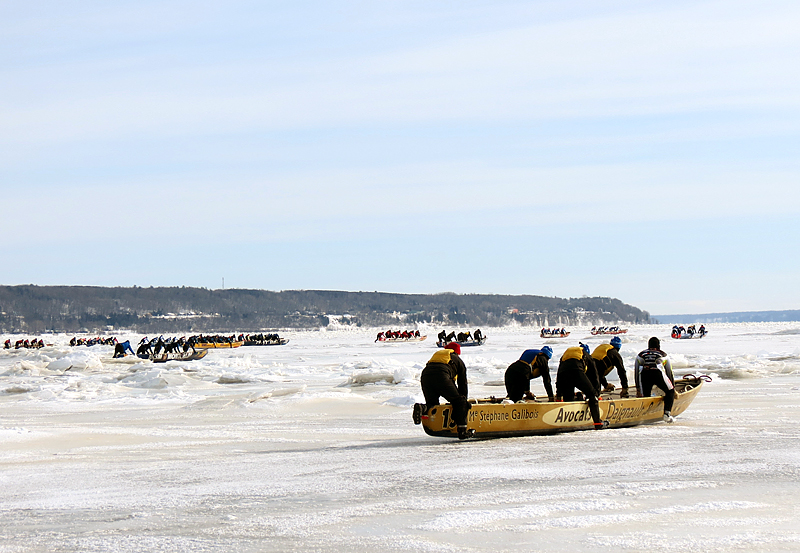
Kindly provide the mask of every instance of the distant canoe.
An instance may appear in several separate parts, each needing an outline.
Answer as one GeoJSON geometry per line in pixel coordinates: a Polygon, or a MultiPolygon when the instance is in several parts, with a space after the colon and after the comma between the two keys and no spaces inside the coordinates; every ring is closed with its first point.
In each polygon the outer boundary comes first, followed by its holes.
{"type": "Polygon", "coordinates": [[[446,342],[438,341],[436,344],[438,347],[443,348],[450,343],[454,343],[458,344],[462,347],[478,346],[482,345],[487,341],[487,337],[485,336],[480,340],[454,341],[446,342]]]}
{"type": "Polygon", "coordinates": [[[570,335],[570,332],[566,332],[564,333],[540,333],[540,337],[543,338],[564,338],[570,335]]]}
{"type": "Polygon", "coordinates": [[[288,343],[290,339],[278,339],[280,340],[251,341],[247,340],[243,342],[242,346],[267,346],[284,345],[288,343]]]}
{"type": "Polygon", "coordinates": [[[671,336],[674,339],[699,339],[704,337],[708,333],[707,331],[702,333],[698,332],[692,334],[688,333],[672,333],[671,336]]]}
{"type": "Polygon", "coordinates": [[[628,330],[626,329],[621,329],[617,330],[613,330],[615,331],[607,330],[593,330],[589,332],[593,335],[613,335],[624,334],[628,332],[628,330]]]}
{"type": "MultiPolygon", "coordinates": [[[[494,398],[474,402],[468,414],[468,429],[471,437],[486,438],[540,435],[594,429],[588,403],[584,401],[562,402],[549,402],[529,401],[517,403],[499,403],[494,398]]],[[[618,390],[612,393],[603,393],[599,404],[601,419],[608,422],[608,428],[617,428],[656,423],[663,420],[663,396],[641,398],[620,398],[618,390]]],[[[422,416],[421,421],[424,431],[431,436],[457,438],[457,429],[452,417],[452,408],[450,404],[444,404],[432,408],[422,416]]],[[[702,387],[705,378],[691,375],[675,382],[676,397],[671,414],[676,417],[687,409],[702,387]]]]}
{"type": "Polygon", "coordinates": [[[168,361],[190,361],[204,358],[208,353],[208,349],[201,349],[196,351],[178,352],[154,354],[141,354],[137,356],[142,359],[148,359],[155,363],[164,363],[168,361]]]}
{"type": "Polygon", "coordinates": [[[403,342],[420,342],[426,340],[427,335],[417,337],[401,338],[384,338],[376,340],[376,342],[394,343],[403,342]]]}
{"type": "Polygon", "coordinates": [[[227,348],[237,348],[243,345],[245,343],[241,341],[219,343],[214,342],[212,343],[198,343],[193,346],[197,349],[204,349],[227,348]]]}

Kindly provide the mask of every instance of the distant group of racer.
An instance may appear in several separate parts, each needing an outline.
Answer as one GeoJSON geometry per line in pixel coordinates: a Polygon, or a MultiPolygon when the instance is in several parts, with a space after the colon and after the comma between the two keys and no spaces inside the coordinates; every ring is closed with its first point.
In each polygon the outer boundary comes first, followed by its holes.
{"type": "Polygon", "coordinates": [[[278,333],[270,333],[266,334],[260,333],[258,334],[241,334],[237,337],[237,341],[243,342],[243,345],[247,346],[252,345],[281,345],[287,343],[288,339],[281,338],[278,333]]]}
{"type": "Polygon", "coordinates": [[[199,335],[190,336],[187,340],[194,339],[194,342],[198,344],[232,345],[237,342],[237,338],[236,334],[228,335],[221,335],[217,334],[213,335],[205,335],[201,334],[199,335]]]}
{"type": "Polygon", "coordinates": [[[391,340],[409,340],[422,338],[419,330],[403,330],[401,331],[393,330],[378,332],[375,342],[391,340]]]}
{"type": "Polygon", "coordinates": [[[701,324],[698,330],[694,324],[684,328],[682,325],[673,325],[671,333],[671,337],[676,339],[685,338],[703,337],[707,332],[705,326],[701,324]]]}
{"type": "Polygon", "coordinates": [[[83,346],[106,345],[114,345],[118,343],[118,339],[115,337],[104,337],[82,338],[73,337],[69,342],[70,346],[83,346]]]}
{"type": "MultiPolygon", "coordinates": [[[[183,337],[178,338],[174,337],[165,338],[161,336],[151,339],[145,336],[139,342],[135,355],[145,358],[159,355],[163,353],[167,354],[179,352],[187,353],[189,349],[195,350],[199,336],[183,337]]],[[[123,344],[116,345],[124,347],[115,347],[114,358],[126,356],[127,352],[123,344]]]]}
{"type": "MultiPolygon", "coordinates": [[[[507,367],[504,378],[508,401],[515,402],[537,399],[530,389],[530,381],[535,378],[542,378],[548,401],[587,401],[595,429],[603,429],[604,423],[600,417],[599,401],[602,393],[612,391],[616,388],[606,380],[606,376],[616,367],[620,382],[620,398],[629,398],[627,375],[620,352],[622,340],[616,335],[607,343],[601,344],[591,351],[588,345],[582,343],[565,349],[559,361],[554,391],[550,375],[549,362],[554,352],[550,346],[525,350],[518,360],[507,367]]],[[[459,438],[466,439],[469,435],[467,429],[467,415],[471,407],[468,397],[467,368],[460,356],[462,347],[454,341],[432,355],[422,372],[420,382],[425,402],[415,404],[413,411],[414,422],[418,424],[427,416],[428,410],[438,405],[441,396],[451,404],[459,438]]],[[[664,422],[674,422],[671,412],[675,398],[674,377],[668,355],[660,349],[660,341],[656,336],[648,340],[648,347],[637,355],[634,362],[636,397],[650,397],[654,385],[664,392],[664,422]]]]}
{"type": "Polygon", "coordinates": [[[450,342],[455,342],[462,345],[466,343],[476,343],[479,345],[485,341],[485,337],[480,329],[476,329],[474,332],[466,331],[467,332],[462,331],[457,333],[454,330],[449,333],[445,330],[443,330],[437,335],[438,343],[443,345],[450,342]]]}
{"type": "Polygon", "coordinates": [[[42,339],[34,339],[21,339],[16,341],[12,347],[11,339],[7,339],[4,343],[4,349],[36,349],[44,347],[45,345],[42,339]]]}
{"type": "Polygon", "coordinates": [[[564,328],[542,328],[540,334],[541,337],[565,337],[569,335],[569,332],[564,328]]]}
{"type": "Polygon", "coordinates": [[[627,329],[622,329],[618,326],[612,326],[608,327],[604,326],[598,327],[592,327],[590,332],[592,335],[615,334],[620,334],[627,333],[627,329]]]}
{"type": "MultiPolygon", "coordinates": [[[[115,346],[114,358],[119,358],[130,354],[145,358],[164,354],[185,353],[192,350],[220,347],[237,347],[243,345],[285,345],[289,340],[281,337],[276,333],[247,334],[241,333],[237,335],[205,335],[201,334],[188,337],[168,337],[160,336],[152,339],[145,336],[140,340],[135,352],[131,347],[129,341],[119,342],[118,337],[94,337],[88,338],[72,337],[69,342],[71,347],[102,345],[115,346]]],[[[42,338],[19,339],[12,343],[12,339],[5,339],[3,349],[7,350],[16,349],[38,349],[50,344],[45,344],[42,338]]],[[[420,336],[418,330],[415,336],[420,336]]]]}
{"type": "Polygon", "coordinates": [[[189,350],[196,353],[198,349],[200,350],[212,348],[232,348],[244,345],[283,345],[289,340],[280,338],[277,333],[244,334],[235,335],[197,335],[165,338],[161,336],[151,339],[146,336],[141,339],[134,353],[127,342],[116,344],[114,357],[118,358],[131,354],[141,358],[150,358],[164,355],[188,354],[189,350]]]}

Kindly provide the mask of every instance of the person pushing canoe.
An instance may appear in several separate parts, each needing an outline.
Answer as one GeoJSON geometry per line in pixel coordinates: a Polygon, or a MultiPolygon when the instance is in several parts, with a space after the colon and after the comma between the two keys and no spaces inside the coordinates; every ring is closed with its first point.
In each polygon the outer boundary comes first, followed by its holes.
{"type": "Polygon", "coordinates": [[[553,351],[549,346],[544,346],[541,350],[533,349],[525,350],[519,359],[510,365],[505,372],[504,381],[509,399],[515,402],[521,401],[523,397],[530,400],[536,400],[535,396],[530,390],[530,381],[534,378],[541,376],[549,401],[554,401],[554,397],[548,363],[552,357],[553,351]]]}
{"type": "Polygon", "coordinates": [[[614,385],[607,382],[606,377],[615,366],[620,379],[621,388],[619,397],[628,398],[628,381],[622,358],[619,353],[622,341],[617,335],[611,339],[609,344],[600,344],[592,353],[592,357],[594,361],[598,376],[599,384],[603,386],[603,392],[609,392],[614,390],[614,385]]]}
{"type": "Polygon", "coordinates": [[[421,373],[420,380],[422,390],[426,404],[415,404],[413,414],[414,421],[417,425],[424,414],[431,408],[439,404],[440,397],[444,397],[452,406],[453,412],[453,419],[457,426],[458,437],[462,440],[468,438],[467,425],[467,414],[470,407],[468,400],[468,389],[466,367],[460,357],[461,346],[456,343],[448,343],[445,348],[434,353],[421,373]]]}
{"type": "Polygon", "coordinates": [[[597,373],[594,362],[589,352],[589,347],[583,343],[579,346],[567,348],[562,356],[558,367],[556,388],[558,396],[566,402],[575,401],[575,388],[581,390],[588,402],[595,429],[603,429],[603,423],[600,417],[598,398],[600,394],[597,373]]]}
{"type": "Polygon", "coordinates": [[[648,348],[637,355],[634,368],[635,372],[637,392],[637,397],[650,397],[653,385],[659,387],[664,393],[664,411],[663,418],[665,422],[671,423],[675,420],[671,413],[672,407],[675,399],[674,378],[670,361],[666,353],[660,349],[660,340],[656,337],[651,337],[648,342],[648,348]]]}

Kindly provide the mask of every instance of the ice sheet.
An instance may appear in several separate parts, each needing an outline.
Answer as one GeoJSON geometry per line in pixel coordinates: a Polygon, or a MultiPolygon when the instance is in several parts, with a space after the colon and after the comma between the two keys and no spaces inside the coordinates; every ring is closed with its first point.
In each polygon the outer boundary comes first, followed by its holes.
{"type": "MultiPolygon", "coordinates": [[[[47,337],[52,346],[36,351],[0,351],[0,551],[498,551],[595,551],[606,546],[622,551],[795,551],[800,549],[800,532],[795,521],[800,510],[800,323],[709,325],[710,334],[701,340],[670,340],[668,325],[631,326],[621,349],[627,367],[652,334],[660,337],[678,372],[712,373],[714,379],[675,424],[538,437],[461,442],[429,437],[411,422],[411,404],[422,399],[417,377],[435,348],[432,339],[440,329],[422,328],[429,341],[395,344],[374,343],[375,328],[280,333],[291,340],[288,345],[212,351],[202,360],[181,363],[113,362],[111,347],[69,348],[69,336],[47,337]]],[[[490,338],[484,346],[464,349],[472,396],[497,395],[504,370],[524,349],[544,345],[535,328],[481,329],[490,338]]],[[[593,346],[604,340],[574,327],[568,339],[547,341],[554,349],[553,376],[560,351],[580,340],[593,346]]],[[[534,393],[545,394],[540,382],[534,381],[534,393]]]]}

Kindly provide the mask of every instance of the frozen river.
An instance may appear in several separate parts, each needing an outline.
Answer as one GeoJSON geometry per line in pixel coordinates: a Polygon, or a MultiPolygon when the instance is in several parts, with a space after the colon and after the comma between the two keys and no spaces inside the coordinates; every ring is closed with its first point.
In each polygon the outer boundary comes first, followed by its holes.
{"type": "MultiPolygon", "coordinates": [[[[708,325],[710,334],[701,340],[670,340],[668,325],[631,327],[621,350],[630,375],[634,356],[652,335],[660,337],[678,375],[693,372],[714,377],[675,424],[546,436],[461,442],[428,436],[411,422],[411,405],[422,398],[417,377],[434,350],[436,329],[429,327],[425,343],[374,344],[375,330],[350,329],[280,333],[291,340],[288,345],[211,351],[203,360],[181,363],[111,362],[111,346],[68,347],[69,336],[44,337],[55,345],[36,351],[0,351],[0,552],[59,551],[115,552],[166,551],[374,551],[403,552],[490,551],[595,552],[600,550],[685,552],[800,551],[800,323],[708,325]]],[[[480,348],[465,348],[462,356],[469,370],[471,396],[504,395],[502,372],[525,349],[549,343],[555,351],[551,374],[562,351],[580,340],[593,346],[603,341],[576,327],[568,339],[544,341],[530,328],[483,329],[490,340],[480,348]]],[[[534,393],[544,394],[540,381],[534,381],[534,393]]]]}

